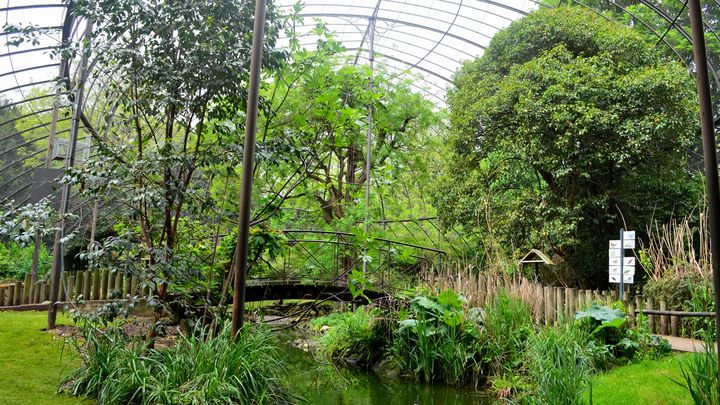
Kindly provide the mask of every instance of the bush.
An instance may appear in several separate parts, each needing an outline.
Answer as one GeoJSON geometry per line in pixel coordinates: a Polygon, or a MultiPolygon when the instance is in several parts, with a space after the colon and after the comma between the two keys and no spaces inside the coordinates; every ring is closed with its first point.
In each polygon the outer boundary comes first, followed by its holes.
{"type": "MultiPolygon", "coordinates": [[[[17,280],[23,279],[26,274],[30,274],[32,269],[32,258],[34,249],[33,245],[23,247],[17,243],[10,242],[6,244],[0,242],[0,279],[17,280]]],[[[49,272],[52,262],[52,257],[45,246],[41,244],[38,266],[38,277],[41,277],[49,272]]]]}
{"type": "Polygon", "coordinates": [[[393,361],[404,374],[425,382],[441,382],[451,384],[477,384],[482,373],[479,340],[479,323],[471,316],[467,316],[463,308],[463,298],[449,288],[435,297],[421,295],[411,300],[411,307],[414,317],[400,321],[393,335],[393,340],[390,350],[393,361]]]}
{"type": "Polygon", "coordinates": [[[277,374],[281,366],[279,357],[269,331],[261,327],[244,329],[234,342],[231,338],[229,325],[217,336],[211,337],[202,329],[196,329],[192,335],[182,336],[175,346],[162,350],[149,349],[149,342],[130,341],[117,329],[109,328],[103,332],[91,327],[84,327],[85,344],[78,347],[82,364],[66,381],[65,389],[75,396],[84,396],[95,399],[102,404],[221,404],[234,403],[251,404],[270,403],[274,404],[293,403],[297,401],[293,394],[280,384],[277,374]]]}
{"type": "MultiPolygon", "coordinates": [[[[627,320],[622,310],[599,305],[594,303],[584,311],[577,312],[576,321],[585,331],[595,338],[595,342],[604,346],[604,351],[614,359],[625,359],[629,360],[649,358],[657,358],[670,352],[671,348],[666,340],[651,334],[642,317],[638,318],[638,327],[631,329],[627,327],[627,320]]],[[[599,362],[596,367],[601,368],[605,366],[602,356],[596,356],[599,362]]]]}
{"type": "Polygon", "coordinates": [[[343,362],[363,367],[370,368],[380,359],[387,344],[390,332],[387,323],[378,318],[378,311],[374,310],[367,311],[361,307],[354,311],[337,313],[315,319],[312,324],[315,329],[319,330],[324,326],[330,327],[321,336],[318,341],[318,347],[320,352],[329,358],[343,362]]]}

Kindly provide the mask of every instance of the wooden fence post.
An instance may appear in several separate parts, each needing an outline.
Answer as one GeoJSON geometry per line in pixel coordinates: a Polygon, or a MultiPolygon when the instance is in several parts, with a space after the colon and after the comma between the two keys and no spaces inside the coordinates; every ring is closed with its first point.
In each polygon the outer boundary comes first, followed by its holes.
{"type": "Polygon", "coordinates": [[[575,314],[577,310],[577,297],[576,292],[578,291],[574,288],[570,288],[566,290],[567,294],[568,308],[567,315],[568,319],[573,319],[575,314]]]}
{"type": "Polygon", "coordinates": [[[123,298],[128,295],[131,294],[131,274],[129,274],[124,277],[123,288],[123,298]]]}
{"type": "Polygon", "coordinates": [[[674,315],[670,317],[671,325],[671,332],[672,336],[679,337],[680,335],[680,329],[679,325],[680,317],[676,315],[674,315]]]}
{"type": "Polygon", "coordinates": [[[14,303],[15,291],[14,286],[10,286],[6,289],[8,289],[8,293],[7,306],[11,306],[15,304],[14,303]]]}
{"type": "Polygon", "coordinates": [[[30,274],[26,274],[24,278],[22,293],[22,299],[21,304],[29,304],[30,302],[31,277],[31,275],[30,274]]]}
{"type": "MultiPolygon", "coordinates": [[[[660,334],[663,335],[667,335],[669,334],[668,329],[669,317],[666,315],[661,315],[660,318],[660,334]]],[[[659,305],[660,312],[661,311],[666,311],[667,309],[667,304],[665,300],[660,300],[659,305]]]]}
{"type": "Polygon", "coordinates": [[[77,299],[82,294],[84,290],[83,281],[83,276],[82,272],[76,272],[75,275],[75,282],[74,293],[73,298],[77,299]]]}
{"type": "Polygon", "coordinates": [[[632,328],[633,327],[635,326],[635,305],[633,301],[628,302],[627,310],[628,326],[632,328]]]}
{"type": "Polygon", "coordinates": [[[93,300],[99,300],[100,289],[101,279],[102,281],[101,273],[99,270],[95,270],[93,271],[92,272],[92,290],[91,295],[93,300]]]}
{"type": "Polygon", "coordinates": [[[89,270],[85,270],[87,271],[84,271],[83,290],[83,296],[84,300],[88,301],[91,300],[92,282],[92,274],[89,270]]]}
{"type": "MultiPolygon", "coordinates": [[[[655,317],[652,315],[648,314],[648,317],[647,315],[649,329],[651,333],[656,333],[655,321],[655,317]]],[[[646,299],[646,303],[645,308],[649,310],[652,310],[654,305],[653,306],[653,301],[652,297],[647,297],[646,299]]]]}
{"type": "Polygon", "coordinates": [[[6,289],[7,288],[3,287],[1,288],[0,289],[0,306],[5,306],[5,301],[6,289]]]}
{"type": "Polygon", "coordinates": [[[68,276],[67,287],[67,298],[68,300],[72,300],[74,298],[76,290],[75,289],[75,275],[73,274],[68,276]]]}
{"type": "Polygon", "coordinates": [[[14,296],[15,294],[14,301],[14,305],[20,305],[22,304],[23,296],[23,292],[22,283],[18,281],[18,282],[15,283],[15,291],[14,296]]]}
{"type": "Polygon", "coordinates": [[[555,296],[556,302],[556,319],[558,324],[563,321],[564,321],[565,317],[564,298],[564,288],[560,287],[556,287],[555,290],[556,298],[555,296]]]}
{"type": "Polygon", "coordinates": [[[44,302],[46,299],[46,287],[47,283],[45,282],[41,282],[39,290],[40,290],[40,297],[38,301],[38,303],[44,302]]]}
{"type": "Polygon", "coordinates": [[[114,290],[117,290],[119,293],[121,298],[122,298],[123,288],[123,274],[120,272],[116,272],[115,279],[114,290]]]}
{"type": "Polygon", "coordinates": [[[552,314],[551,291],[551,287],[545,286],[543,289],[543,300],[545,304],[544,313],[544,318],[546,326],[552,324],[552,314]]]}
{"type": "Polygon", "coordinates": [[[109,287],[109,281],[110,283],[109,276],[109,270],[102,270],[102,277],[101,286],[100,299],[103,300],[107,299],[109,287]]]}

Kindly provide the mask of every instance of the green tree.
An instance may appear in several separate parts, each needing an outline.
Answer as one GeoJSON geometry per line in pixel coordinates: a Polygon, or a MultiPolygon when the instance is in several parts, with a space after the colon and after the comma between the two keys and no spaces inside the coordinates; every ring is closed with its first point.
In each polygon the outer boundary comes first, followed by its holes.
{"type": "Polygon", "coordinates": [[[316,206],[326,224],[344,219],[351,210],[362,218],[362,211],[353,209],[362,198],[364,187],[368,177],[366,170],[368,115],[370,104],[374,105],[372,144],[372,171],[384,181],[390,181],[405,168],[415,164],[414,159],[420,140],[434,122],[431,103],[412,91],[408,78],[394,77],[379,69],[371,73],[368,67],[354,64],[341,54],[345,50],[321,25],[315,30],[322,38],[314,52],[294,48],[290,62],[274,76],[274,85],[265,92],[272,103],[272,109],[263,119],[265,124],[261,135],[263,139],[282,140],[295,157],[287,161],[285,172],[297,172],[304,180],[299,184],[295,193],[306,197],[302,204],[316,206]]]}
{"type": "Polygon", "coordinates": [[[642,231],[652,218],[661,219],[684,212],[697,201],[700,187],[687,170],[687,150],[697,129],[695,123],[697,115],[692,76],[680,64],[665,59],[636,32],[578,7],[539,10],[510,25],[492,40],[483,57],[465,64],[455,78],[456,89],[449,93],[453,136],[454,158],[435,198],[445,221],[483,229],[486,234],[513,248],[540,247],[563,259],[558,271],[564,281],[587,285],[605,282],[607,239],[614,236],[623,223],[619,214],[623,214],[628,227],[642,231]]]}
{"type": "MultiPolygon", "coordinates": [[[[184,278],[195,273],[197,259],[195,248],[209,232],[191,229],[193,225],[205,223],[215,204],[209,189],[215,177],[221,174],[230,175],[238,159],[228,156],[228,150],[241,152],[242,128],[222,129],[225,117],[245,108],[253,23],[254,4],[250,2],[220,1],[119,2],[86,0],[75,3],[75,13],[97,24],[90,44],[98,67],[113,72],[104,77],[103,96],[114,100],[113,113],[104,119],[97,130],[105,135],[99,157],[70,172],[65,180],[81,186],[84,191],[96,196],[110,194],[115,203],[129,211],[129,225],[116,241],[109,240],[94,253],[128,258],[124,263],[132,268],[145,266],[136,256],[147,258],[148,271],[159,284],[159,296],[164,297],[168,280],[184,278]],[[112,253],[113,246],[123,250],[124,254],[112,253]]],[[[284,58],[284,54],[275,50],[275,43],[282,21],[270,4],[267,19],[264,66],[273,69],[284,58]]],[[[72,54],[84,50],[86,43],[70,44],[63,52],[72,54]]]]}

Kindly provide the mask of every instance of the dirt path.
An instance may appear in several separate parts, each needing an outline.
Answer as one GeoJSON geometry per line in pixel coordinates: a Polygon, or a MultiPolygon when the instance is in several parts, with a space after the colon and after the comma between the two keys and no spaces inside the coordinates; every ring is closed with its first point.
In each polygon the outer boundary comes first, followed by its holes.
{"type": "MultiPolygon", "coordinates": [[[[705,350],[703,341],[694,339],[679,337],[660,335],[660,336],[668,341],[671,345],[673,350],[677,351],[686,352],[704,352],[705,350]]],[[[717,341],[715,344],[717,350],[717,341]]]]}

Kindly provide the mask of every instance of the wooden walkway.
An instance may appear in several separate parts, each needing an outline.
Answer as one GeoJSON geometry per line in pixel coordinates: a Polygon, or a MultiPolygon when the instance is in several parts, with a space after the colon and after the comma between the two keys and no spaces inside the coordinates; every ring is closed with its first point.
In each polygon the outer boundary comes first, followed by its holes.
{"type": "MultiPolygon", "coordinates": [[[[657,335],[669,341],[673,351],[688,352],[704,352],[705,350],[703,341],[694,339],[662,335],[657,335]]],[[[717,341],[715,345],[717,351],[717,341]]]]}

